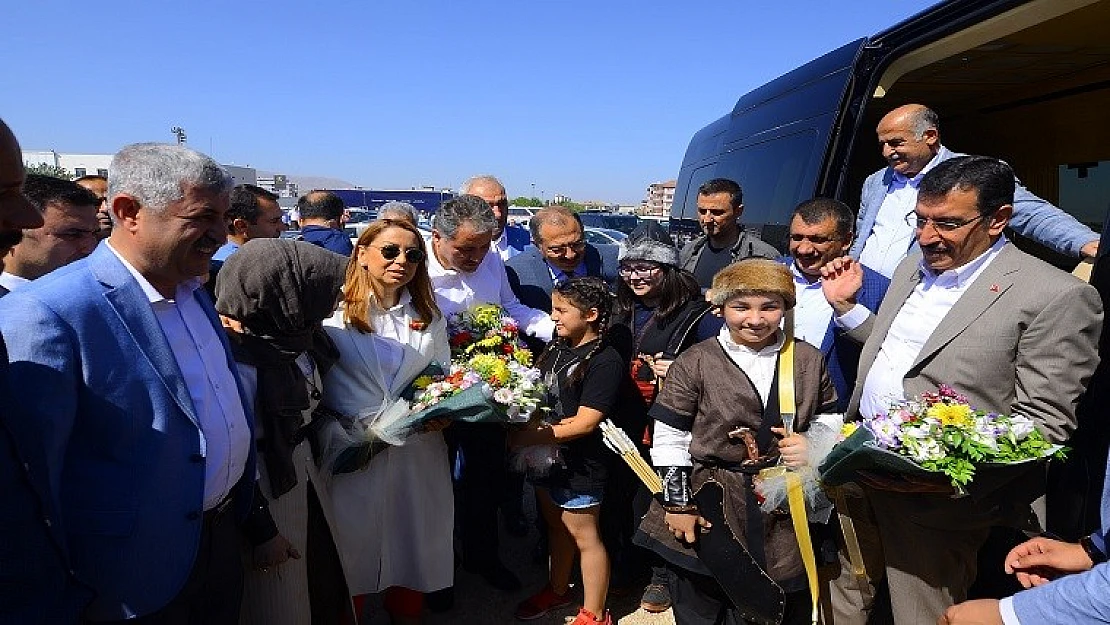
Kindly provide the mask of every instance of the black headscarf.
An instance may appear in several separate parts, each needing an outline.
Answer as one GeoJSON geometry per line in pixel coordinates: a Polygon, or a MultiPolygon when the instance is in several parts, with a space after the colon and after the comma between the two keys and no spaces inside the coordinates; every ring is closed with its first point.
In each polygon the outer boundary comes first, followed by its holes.
{"type": "Polygon", "coordinates": [[[274,498],[289,491],[297,482],[292,456],[302,422],[302,412],[310,406],[309,381],[294,360],[303,353],[309,353],[322,375],[338,359],[338,350],[322,329],[321,322],[334,312],[344,280],[348,258],[307,242],[284,239],[252,239],[227,259],[218,275],[216,286],[216,308],[221,314],[239,321],[243,327],[242,334],[232,334],[232,350],[236,361],[256,367],[258,374],[256,417],[264,427],[260,446],[274,498]]]}

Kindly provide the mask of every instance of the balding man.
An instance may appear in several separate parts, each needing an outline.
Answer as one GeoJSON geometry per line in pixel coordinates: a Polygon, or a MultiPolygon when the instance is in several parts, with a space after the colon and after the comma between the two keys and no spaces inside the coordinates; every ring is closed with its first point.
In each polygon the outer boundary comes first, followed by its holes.
{"type": "Polygon", "coordinates": [[[353,253],[353,245],[343,228],[346,207],[342,199],[331,191],[310,191],[299,199],[296,206],[300,218],[301,236],[304,240],[348,257],[353,253]]]}
{"type": "Polygon", "coordinates": [[[584,275],[600,277],[612,286],[616,282],[618,266],[616,246],[595,247],[584,240],[584,229],[578,214],[564,206],[549,206],[538,211],[529,222],[533,244],[505,263],[510,285],[522,303],[529,307],[551,312],[551,292],[555,285],[571,278],[584,275]]]}
{"type": "Polygon", "coordinates": [[[44,175],[29,174],[24,184],[24,195],[44,218],[43,227],[24,230],[22,241],[12,249],[4,259],[4,270],[0,275],[0,295],[6,294],[63,266],[87,256],[97,246],[99,226],[96,218],[98,198],[92,193],[73,182],[44,175]]]}
{"type": "MultiPolygon", "coordinates": [[[[52,464],[47,461],[46,450],[35,443],[19,413],[13,409],[19,398],[9,383],[8,359],[4,343],[0,339],[0,537],[0,597],[0,623],[74,623],[91,594],[78,583],[72,574],[60,517],[50,486],[52,464]]],[[[0,265],[9,250],[21,240],[23,230],[42,227],[43,219],[21,192],[25,176],[20,147],[8,127],[0,120],[0,265]]]]}
{"type": "Polygon", "coordinates": [[[504,186],[496,177],[489,175],[480,175],[470,178],[460,186],[460,195],[474,195],[480,197],[488,203],[493,210],[496,217],[498,226],[494,233],[491,248],[505,261],[523,251],[529,242],[529,233],[521,227],[507,225],[509,204],[504,186]]]}
{"type": "MultiPolygon", "coordinates": [[[[939,115],[921,104],[910,104],[895,109],[882,118],[877,127],[878,142],[888,167],[872,174],[864,182],[856,226],[857,237],[849,255],[889,278],[907,253],[919,254],[914,229],[905,219],[916,205],[918,186],[924,174],[941,162],[961,155],[942,146],[939,131],[939,115]]],[[[1098,235],[1063,211],[1031,193],[1018,182],[1016,188],[1013,214],[1008,226],[1016,232],[1060,253],[1076,257],[1094,257],[1098,244],[1098,235]]]]}

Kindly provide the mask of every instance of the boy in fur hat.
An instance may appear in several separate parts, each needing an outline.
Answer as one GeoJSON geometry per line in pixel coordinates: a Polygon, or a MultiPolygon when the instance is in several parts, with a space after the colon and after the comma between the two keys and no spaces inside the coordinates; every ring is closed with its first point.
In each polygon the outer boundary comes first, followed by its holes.
{"type": "MultiPolygon", "coordinates": [[[[779,406],[779,359],[786,338],[780,327],[784,313],[795,305],[795,289],[787,267],[771,260],[747,259],[728,266],[715,276],[707,296],[726,323],[717,336],[689,348],[675,360],[649,414],[656,422],[651,457],[664,483],[664,505],[654,502],[641,524],[637,542],[661,555],[672,567],[670,591],[677,625],[741,624],[751,622],[810,623],[811,608],[803,562],[788,513],[779,510],[767,515],[760,508],[754,481],[760,470],[779,463],[793,468],[807,463],[807,446],[804,436],[785,433],[781,414],[792,409],[779,406]],[[735,544],[735,553],[718,566],[719,549],[698,550],[699,540],[721,540],[723,534],[735,544]],[[711,524],[700,514],[703,504],[719,508],[726,523],[711,524]],[[733,576],[723,586],[712,573],[739,569],[749,571],[746,580],[733,576]]],[[[834,409],[836,396],[819,351],[806,343],[794,342],[795,430],[805,432],[815,414],[834,409]]]]}

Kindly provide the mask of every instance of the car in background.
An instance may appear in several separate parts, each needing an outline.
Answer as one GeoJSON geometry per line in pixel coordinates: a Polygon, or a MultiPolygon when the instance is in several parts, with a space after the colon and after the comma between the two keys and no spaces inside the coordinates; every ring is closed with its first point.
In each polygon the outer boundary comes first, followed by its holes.
{"type": "Polygon", "coordinates": [[[508,222],[527,229],[531,218],[539,208],[524,207],[511,205],[508,209],[508,222]]]}
{"type": "Polygon", "coordinates": [[[632,233],[641,221],[637,215],[588,211],[578,213],[584,227],[617,230],[627,235],[632,233]]]}
{"type": "Polygon", "coordinates": [[[606,245],[604,244],[618,245],[629,236],[622,231],[605,228],[600,228],[586,227],[584,230],[584,237],[587,243],[595,245],[606,245]]]}

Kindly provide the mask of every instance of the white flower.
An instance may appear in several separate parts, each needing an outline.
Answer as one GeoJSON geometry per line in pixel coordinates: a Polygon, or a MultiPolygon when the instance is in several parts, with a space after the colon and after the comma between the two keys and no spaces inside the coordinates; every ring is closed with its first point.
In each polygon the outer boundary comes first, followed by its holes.
{"type": "Polygon", "coordinates": [[[496,390],[493,394],[493,399],[499,403],[506,405],[512,404],[513,400],[513,392],[508,388],[503,387],[496,390]]]}
{"type": "Polygon", "coordinates": [[[1031,434],[1035,428],[1033,421],[1029,418],[1018,415],[1010,416],[1010,430],[1014,440],[1019,441],[1023,440],[1031,434]]]}

